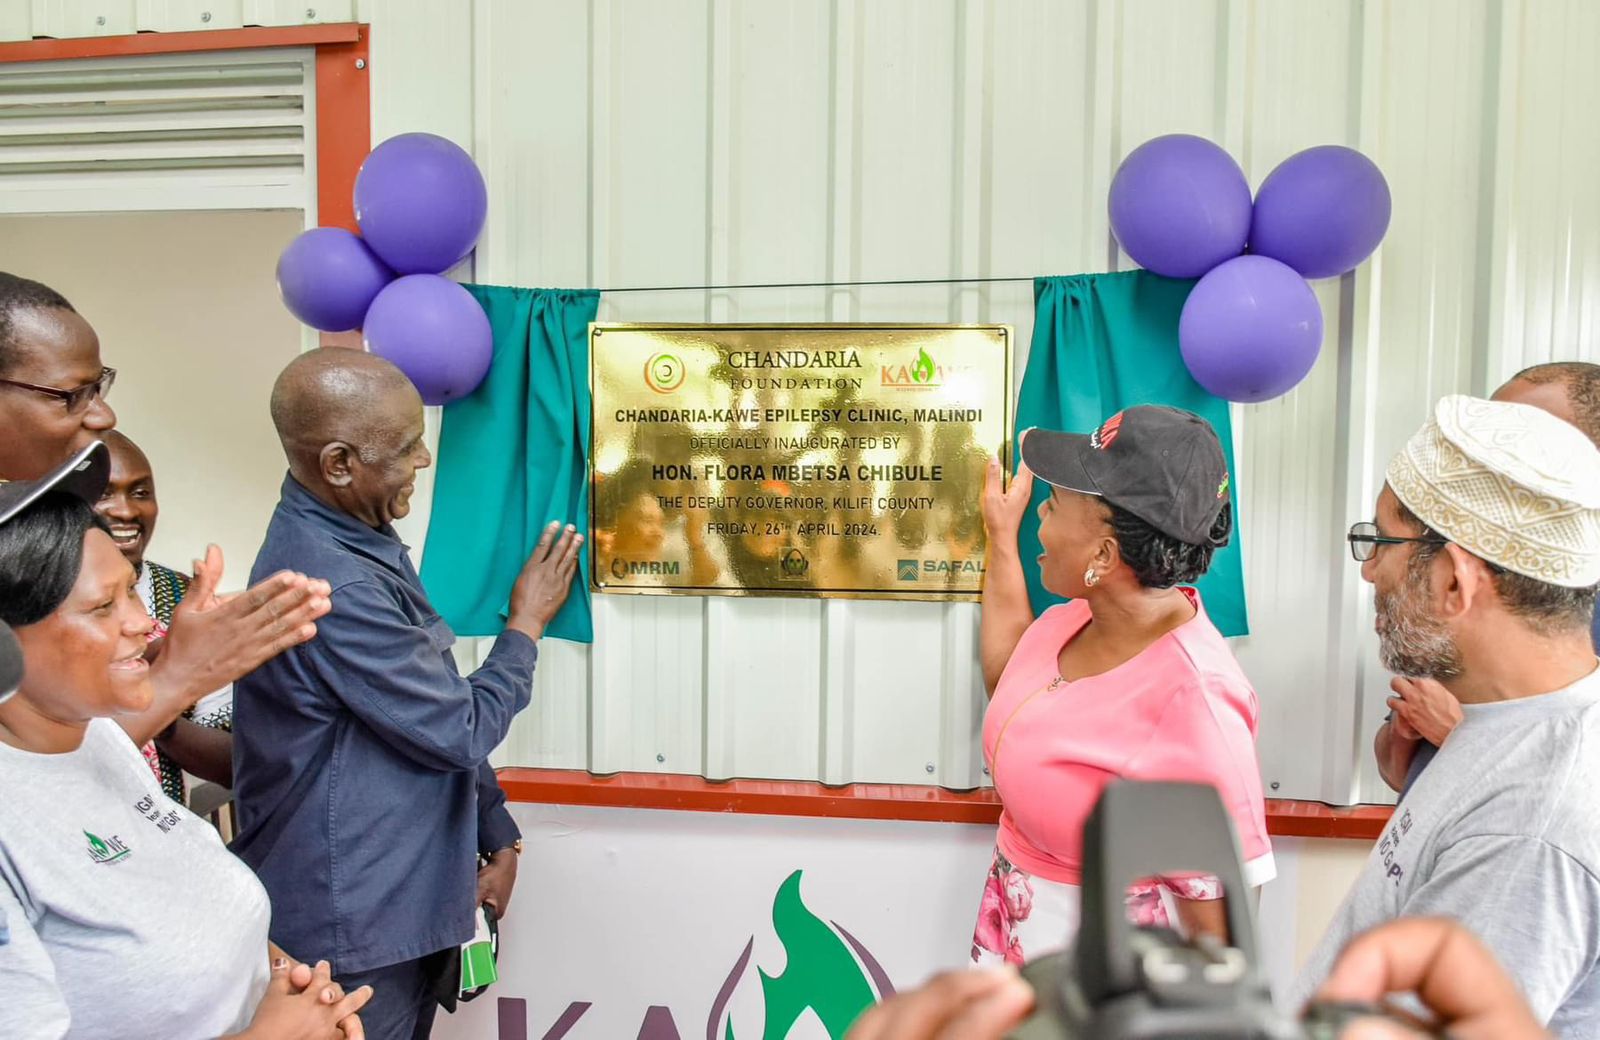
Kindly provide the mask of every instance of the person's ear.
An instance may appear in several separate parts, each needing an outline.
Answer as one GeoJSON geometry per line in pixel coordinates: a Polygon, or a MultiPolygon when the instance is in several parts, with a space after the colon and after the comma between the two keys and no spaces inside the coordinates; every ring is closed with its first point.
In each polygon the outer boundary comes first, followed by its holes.
{"type": "Polygon", "coordinates": [[[1432,585],[1432,593],[1436,612],[1440,618],[1459,617],[1467,613],[1479,598],[1493,593],[1493,574],[1485,562],[1454,543],[1448,543],[1435,561],[1432,585]]]}
{"type": "Polygon", "coordinates": [[[347,488],[353,481],[353,469],[357,462],[357,453],[353,447],[343,442],[336,441],[325,445],[319,454],[319,470],[323,480],[332,487],[347,488]]]}

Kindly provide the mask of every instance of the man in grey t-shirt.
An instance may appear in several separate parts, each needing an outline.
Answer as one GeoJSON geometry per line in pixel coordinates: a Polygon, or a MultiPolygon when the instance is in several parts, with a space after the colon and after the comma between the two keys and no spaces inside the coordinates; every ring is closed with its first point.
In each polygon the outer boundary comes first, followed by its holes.
{"type": "Polygon", "coordinates": [[[1384,666],[1398,675],[1438,680],[1462,706],[1463,720],[1401,804],[1294,989],[1303,1000],[1324,980],[1338,951],[1357,933],[1399,916],[1438,915],[1456,918],[1479,935],[1516,979],[1540,1020],[1562,1037],[1600,1037],[1600,692],[1600,677],[1589,631],[1600,574],[1600,452],[1575,428],[1532,406],[1454,396],[1440,401],[1431,419],[1390,463],[1373,524],[1357,524],[1349,538],[1364,578],[1375,586],[1376,624],[1384,666]]]}
{"type": "MultiPolygon", "coordinates": [[[[1462,716],[1456,700],[1435,680],[1413,677],[1397,677],[1392,684],[1394,695],[1388,702],[1394,714],[1380,726],[1373,745],[1381,777],[1404,798],[1462,716]]],[[[1533,405],[1580,429],[1595,445],[1600,445],[1600,365],[1577,361],[1544,363],[1523,369],[1495,391],[1491,400],[1533,405]]],[[[1600,652],[1600,616],[1591,624],[1591,642],[1600,652]]]]}

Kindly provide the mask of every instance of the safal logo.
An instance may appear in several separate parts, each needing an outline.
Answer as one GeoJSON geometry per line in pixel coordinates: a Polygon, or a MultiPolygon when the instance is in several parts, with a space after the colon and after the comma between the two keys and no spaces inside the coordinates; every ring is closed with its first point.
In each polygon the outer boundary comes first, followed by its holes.
{"type": "Polygon", "coordinates": [[[969,559],[923,559],[922,564],[922,570],[926,573],[946,576],[964,574],[985,574],[985,568],[981,559],[969,559]]]}
{"type": "Polygon", "coordinates": [[[913,559],[900,559],[897,566],[897,579],[901,581],[917,581],[920,569],[918,561],[913,559]]]}
{"type": "Polygon", "coordinates": [[[84,831],[88,844],[88,854],[93,862],[101,865],[116,863],[131,855],[131,849],[114,834],[108,841],[99,837],[88,831],[84,831]]]}
{"type": "MultiPolygon", "coordinates": [[[[757,967],[761,988],[763,1018],[760,1034],[763,1040],[781,1040],[790,1036],[802,1019],[810,1019],[812,1028],[796,1035],[815,1036],[821,1031],[831,1040],[841,1040],[856,1019],[876,1002],[893,995],[894,988],[882,966],[858,940],[836,922],[823,921],[806,906],[800,894],[801,871],[796,870],[784,882],[775,897],[772,914],[773,928],[785,952],[785,969],[776,977],[757,967]]],[[[756,943],[753,935],[717,995],[707,1023],[707,1037],[737,1040],[730,1007],[746,976],[756,943]]],[[[741,1031],[747,1037],[754,1035],[752,1027],[741,1031]]]]}
{"type": "Polygon", "coordinates": [[[683,363],[677,356],[670,353],[657,353],[649,358],[645,365],[644,374],[647,385],[657,393],[666,394],[673,392],[683,384],[685,376],[685,369],[683,363]]]}

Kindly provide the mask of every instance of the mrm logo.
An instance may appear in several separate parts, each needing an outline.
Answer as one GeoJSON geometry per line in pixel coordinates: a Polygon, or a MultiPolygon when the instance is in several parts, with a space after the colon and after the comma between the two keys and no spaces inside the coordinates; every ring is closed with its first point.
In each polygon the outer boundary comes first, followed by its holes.
{"type": "Polygon", "coordinates": [[[647,576],[676,576],[680,574],[680,563],[676,561],[635,560],[631,561],[618,558],[613,558],[609,569],[614,578],[622,580],[632,577],[647,576]]]}
{"type": "MultiPolygon", "coordinates": [[[[772,917],[773,930],[785,953],[785,967],[777,976],[757,967],[751,972],[756,937],[751,936],[712,1000],[704,1035],[714,1040],[785,1040],[804,1019],[809,1027],[797,1035],[841,1040],[855,1020],[876,1002],[893,995],[895,989],[881,965],[856,938],[836,922],[825,921],[805,906],[800,893],[801,871],[796,870],[782,883],[774,901],[772,917]],[[737,1000],[741,1010],[737,1029],[731,1008],[737,1000]],[[753,999],[759,982],[759,1002],[753,999]],[[760,1018],[751,1012],[759,1005],[760,1018]]],[[[671,1008],[657,1005],[647,1008],[637,1032],[637,1040],[683,1040],[671,1008]]],[[[499,1040],[525,1040],[530,1036],[524,999],[501,998],[498,1002],[499,1040]]],[[[542,1035],[545,1040],[560,1040],[568,1035],[594,1004],[574,1001],[542,1035]]]]}

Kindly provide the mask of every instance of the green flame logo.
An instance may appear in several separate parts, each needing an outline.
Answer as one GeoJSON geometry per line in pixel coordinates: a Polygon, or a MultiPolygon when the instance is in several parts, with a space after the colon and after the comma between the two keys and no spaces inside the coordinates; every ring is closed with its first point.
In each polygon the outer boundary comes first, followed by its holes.
{"type": "Polygon", "coordinates": [[[927,383],[933,378],[936,372],[936,364],[924,348],[919,348],[919,356],[910,373],[914,381],[921,383],[927,383]]]}
{"type": "MultiPolygon", "coordinates": [[[[800,894],[801,871],[795,871],[783,882],[774,900],[773,928],[786,953],[786,968],[776,977],[758,969],[763,991],[765,1020],[762,1040],[784,1040],[809,1009],[833,1040],[841,1040],[859,1016],[879,999],[891,995],[894,989],[876,960],[848,932],[817,917],[805,905],[800,894]]],[[[713,1024],[720,1018],[752,951],[753,939],[729,978],[712,1011],[713,1024]]],[[[731,1019],[724,1024],[724,1040],[736,1040],[731,1019]]]]}
{"type": "Polygon", "coordinates": [[[89,832],[85,831],[92,852],[96,858],[108,857],[111,853],[109,846],[101,839],[97,836],[89,832]]]}

